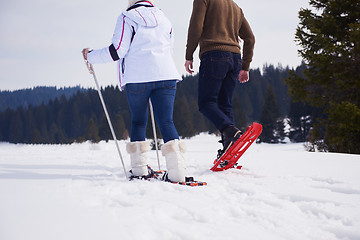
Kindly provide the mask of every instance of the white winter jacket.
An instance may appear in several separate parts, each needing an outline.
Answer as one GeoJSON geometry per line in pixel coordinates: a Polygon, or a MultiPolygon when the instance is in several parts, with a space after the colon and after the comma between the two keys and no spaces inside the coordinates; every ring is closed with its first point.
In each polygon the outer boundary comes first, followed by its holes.
{"type": "Polygon", "coordinates": [[[121,90],[128,83],[136,83],[167,80],[182,80],[176,68],[172,55],[174,38],[171,23],[160,9],[145,1],[134,5],[135,8],[123,12],[118,18],[111,45],[105,48],[91,51],[88,55],[88,60],[90,64],[101,63],[105,63],[113,61],[118,61],[118,74],[121,90]]]}

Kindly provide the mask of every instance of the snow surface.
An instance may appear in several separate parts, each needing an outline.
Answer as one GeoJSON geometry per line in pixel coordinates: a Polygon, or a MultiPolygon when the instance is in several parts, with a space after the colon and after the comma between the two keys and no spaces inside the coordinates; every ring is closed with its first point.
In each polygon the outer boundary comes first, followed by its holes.
{"type": "MultiPolygon", "coordinates": [[[[304,240],[360,239],[360,155],[354,155],[306,152],[301,144],[284,144],[280,145],[254,144],[242,158],[243,170],[232,169],[224,172],[213,173],[209,169],[219,146],[218,137],[211,135],[201,135],[185,140],[188,150],[186,154],[188,175],[207,182],[209,186],[191,187],[178,185],[157,181],[127,181],[113,142],[94,144],[89,143],[65,145],[19,145],[0,143],[0,240],[55,240],[160,239],[205,239],[304,240]]],[[[120,147],[129,171],[129,158],[125,151],[126,141],[120,141],[120,147]]],[[[157,170],[156,152],[152,151],[149,155],[151,166],[157,170]]],[[[165,167],[164,158],[160,155],[162,167],[165,167]]]]}

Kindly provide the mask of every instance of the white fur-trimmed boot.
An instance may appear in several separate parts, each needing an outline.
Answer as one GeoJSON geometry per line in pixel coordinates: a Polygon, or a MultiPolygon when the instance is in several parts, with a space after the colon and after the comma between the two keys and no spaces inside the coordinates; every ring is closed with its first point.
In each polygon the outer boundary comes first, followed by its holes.
{"type": "Polygon", "coordinates": [[[126,149],[127,151],[130,155],[131,165],[131,169],[133,176],[139,177],[146,176],[150,173],[148,173],[148,168],[147,163],[148,165],[147,153],[150,149],[150,144],[146,141],[140,141],[136,142],[131,142],[126,145],[126,149]]]}
{"type": "Polygon", "coordinates": [[[184,154],[186,150],[185,145],[183,142],[181,142],[177,139],[166,142],[161,148],[162,154],[165,158],[166,162],[166,166],[168,171],[168,179],[173,182],[185,182],[185,174],[186,170],[184,154]]]}

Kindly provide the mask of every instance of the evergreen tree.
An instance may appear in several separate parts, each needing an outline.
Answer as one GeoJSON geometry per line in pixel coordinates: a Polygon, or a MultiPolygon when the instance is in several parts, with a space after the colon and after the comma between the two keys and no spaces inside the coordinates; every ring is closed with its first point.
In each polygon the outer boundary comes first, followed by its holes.
{"type": "Polygon", "coordinates": [[[3,127],[5,124],[4,114],[0,112],[0,142],[5,141],[4,137],[3,136],[3,127]]]}
{"type": "Polygon", "coordinates": [[[23,129],[24,131],[22,115],[23,113],[23,109],[24,108],[20,107],[16,110],[18,111],[14,111],[10,119],[9,132],[9,142],[13,143],[17,143],[22,142],[23,138],[23,129]]]}
{"type": "Polygon", "coordinates": [[[44,141],[39,130],[37,129],[33,129],[31,143],[34,144],[39,144],[44,142],[44,141]]]}
{"type": "Polygon", "coordinates": [[[96,143],[100,141],[100,138],[98,134],[98,129],[93,119],[94,118],[90,118],[87,128],[86,133],[86,139],[92,141],[90,142],[96,143]]]}
{"type": "MultiPolygon", "coordinates": [[[[99,127],[98,132],[100,139],[108,141],[108,140],[112,139],[112,135],[109,127],[108,122],[104,114],[101,119],[99,127]]],[[[117,137],[119,138],[118,134],[117,137]]]]}
{"type": "Polygon", "coordinates": [[[259,139],[261,142],[272,143],[278,143],[281,141],[282,131],[284,130],[284,126],[282,124],[282,130],[281,128],[280,119],[280,115],[274,92],[271,86],[269,84],[266,94],[264,103],[261,114],[260,123],[262,124],[263,128],[262,134],[260,135],[259,139]]]}
{"type": "Polygon", "coordinates": [[[279,114],[284,118],[289,111],[290,100],[288,92],[288,86],[284,83],[284,79],[288,77],[289,68],[288,67],[284,68],[279,63],[278,67],[274,67],[273,65],[265,65],[263,69],[264,73],[263,75],[264,81],[271,85],[273,89],[279,109],[279,114]]]}
{"type": "Polygon", "coordinates": [[[9,142],[9,128],[12,114],[13,110],[10,110],[9,108],[1,115],[3,115],[2,119],[2,124],[1,126],[2,130],[3,140],[9,142]]]}
{"type": "Polygon", "coordinates": [[[53,122],[50,126],[49,135],[49,139],[48,143],[54,144],[58,144],[67,143],[67,140],[63,131],[59,128],[55,122],[53,122]]]}
{"type": "Polygon", "coordinates": [[[238,96],[236,95],[234,95],[233,101],[233,105],[235,122],[235,126],[236,126],[243,132],[245,132],[247,127],[247,119],[245,114],[241,107],[241,104],[238,96]]]}
{"type": "Polygon", "coordinates": [[[118,139],[126,139],[127,137],[125,132],[126,130],[125,123],[122,116],[120,114],[116,114],[114,122],[114,130],[116,135],[118,139]]]}
{"type": "Polygon", "coordinates": [[[50,143],[49,133],[48,128],[45,122],[43,122],[39,127],[39,129],[41,136],[40,142],[34,142],[37,143],[50,143]]]}
{"type": "Polygon", "coordinates": [[[194,134],[198,134],[200,133],[209,131],[210,122],[198,111],[198,106],[196,98],[191,98],[193,99],[188,99],[188,104],[192,117],[192,121],[194,129],[194,134]]]}
{"type": "Polygon", "coordinates": [[[310,5],[315,8],[313,11],[309,9],[302,9],[299,13],[300,23],[297,29],[296,35],[296,39],[301,48],[299,52],[303,58],[307,66],[304,72],[305,77],[301,77],[292,73],[287,81],[290,87],[290,91],[296,100],[304,101],[318,107],[324,108],[327,115],[320,123],[314,127],[311,138],[314,142],[320,143],[319,147],[324,147],[330,151],[338,152],[357,153],[359,148],[358,145],[350,145],[345,148],[335,142],[346,142],[359,143],[359,138],[360,134],[358,113],[360,108],[360,0],[311,0],[310,5]],[[342,117],[338,117],[341,113],[346,114],[346,118],[342,117]],[[322,134],[322,130],[316,126],[324,127],[324,134],[322,134]],[[350,124],[350,120],[354,120],[356,124],[350,124]]]}
{"type": "Polygon", "coordinates": [[[348,102],[343,102],[339,104],[333,102],[331,108],[329,112],[329,116],[326,122],[327,129],[324,140],[327,145],[327,149],[330,151],[339,152],[349,153],[360,154],[360,108],[356,105],[352,103],[348,102]],[[337,124],[342,123],[344,124],[337,124]]]}
{"type": "MultiPolygon", "coordinates": [[[[323,112],[303,102],[295,101],[293,98],[290,102],[290,109],[288,115],[288,123],[290,127],[288,137],[293,142],[305,142],[309,140],[309,135],[310,131],[313,126],[313,123],[316,123],[316,118],[318,117],[318,113],[323,112]]],[[[300,77],[303,77],[303,72],[305,68],[306,70],[306,66],[303,62],[299,67],[292,71],[294,75],[295,74],[300,77]]]]}
{"type": "MultiPolygon", "coordinates": [[[[254,94],[249,91],[247,91],[240,94],[235,94],[238,98],[240,105],[239,105],[240,107],[243,111],[247,120],[249,121],[253,120],[258,119],[258,117],[254,117],[260,114],[255,112],[258,111],[258,107],[257,106],[255,110],[254,107],[257,105],[252,102],[254,94]]],[[[235,101],[233,102],[235,103],[235,101]]],[[[237,105],[233,105],[235,106],[237,105]]],[[[239,126],[241,126],[240,124],[239,126]]]]}
{"type": "Polygon", "coordinates": [[[74,138],[78,138],[80,136],[84,135],[84,129],[81,127],[83,123],[82,124],[81,112],[79,108],[79,104],[77,100],[76,102],[76,99],[71,99],[73,100],[68,102],[72,105],[70,106],[71,110],[71,114],[67,117],[69,117],[69,119],[67,119],[69,126],[69,132],[70,136],[74,138]]]}
{"type": "Polygon", "coordinates": [[[275,129],[274,134],[275,143],[284,143],[284,140],[286,136],[285,129],[285,121],[282,117],[278,117],[276,121],[276,125],[275,129]]]}
{"type": "Polygon", "coordinates": [[[174,116],[174,123],[180,135],[184,137],[191,137],[195,135],[195,130],[193,126],[193,121],[192,116],[193,116],[185,96],[183,96],[175,102],[174,109],[175,113],[174,116]]]}
{"type": "Polygon", "coordinates": [[[311,128],[312,118],[309,111],[308,112],[308,108],[304,103],[291,101],[290,110],[288,117],[288,123],[290,126],[289,137],[292,142],[306,142],[308,139],[308,135],[310,131],[311,128]]]}

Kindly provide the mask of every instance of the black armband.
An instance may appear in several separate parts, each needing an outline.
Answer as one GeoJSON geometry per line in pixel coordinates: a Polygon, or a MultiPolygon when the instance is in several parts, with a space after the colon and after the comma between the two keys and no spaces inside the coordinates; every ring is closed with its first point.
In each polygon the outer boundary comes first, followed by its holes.
{"type": "Polygon", "coordinates": [[[111,56],[114,62],[115,61],[116,61],[120,59],[118,55],[117,51],[112,43],[109,47],[109,51],[111,56]]]}

